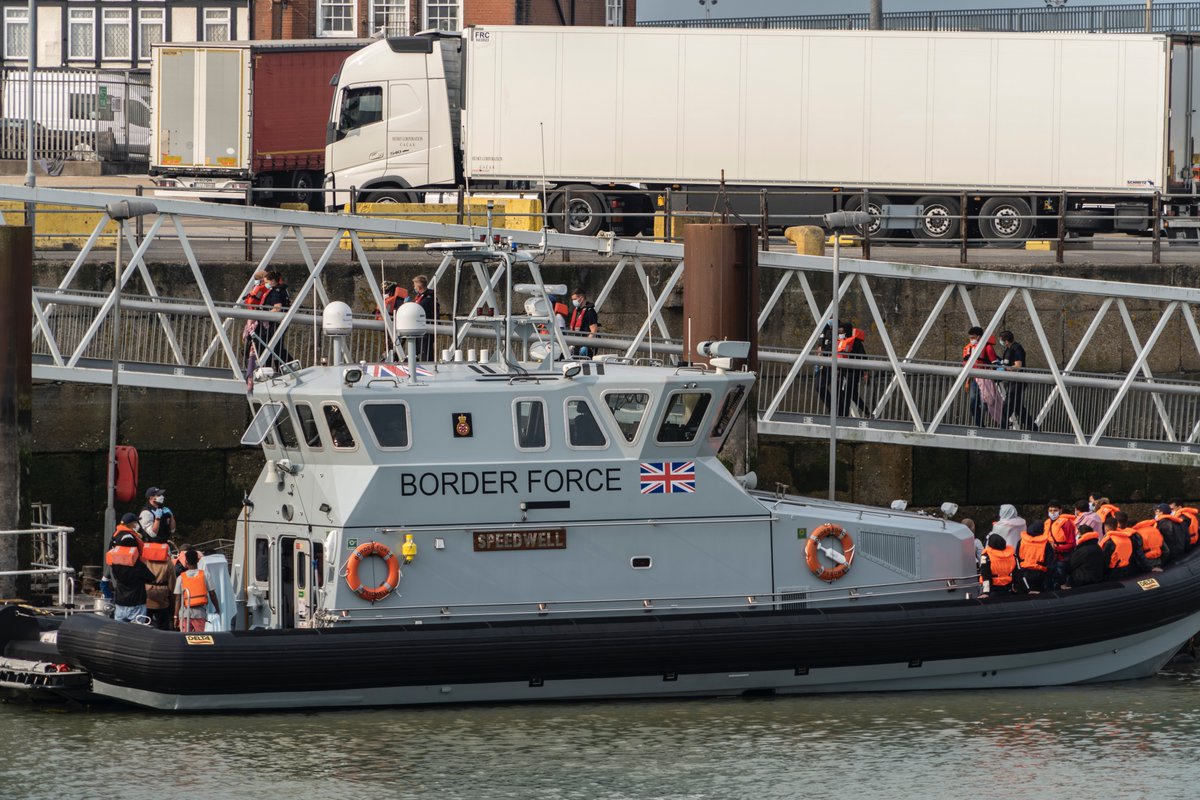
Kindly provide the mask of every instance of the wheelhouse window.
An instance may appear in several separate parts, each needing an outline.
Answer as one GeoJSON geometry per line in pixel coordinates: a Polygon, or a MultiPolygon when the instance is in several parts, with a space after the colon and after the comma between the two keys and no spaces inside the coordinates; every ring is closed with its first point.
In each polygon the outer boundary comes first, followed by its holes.
{"type": "Polygon", "coordinates": [[[103,20],[103,45],[102,58],[126,60],[131,57],[131,41],[132,33],[130,9],[114,9],[110,8],[102,10],[103,20]]]}
{"type": "Polygon", "coordinates": [[[661,443],[685,443],[694,441],[712,396],[706,392],[676,392],[671,395],[657,435],[657,441],[661,443]]]}
{"type": "Polygon", "coordinates": [[[7,7],[4,13],[4,57],[11,59],[28,59],[30,50],[30,37],[28,8],[7,7]]]}
{"type": "Polygon", "coordinates": [[[377,444],[382,449],[403,449],[408,447],[410,443],[408,408],[404,403],[373,403],[362,404],[362,410],[377,444]]]}
{"type": "Polygon", "coordinates": [[[303,439],[308,448],[318,450],[323,448],[323,444],[318,426],[311,407],[305,403],[298,403],[295,408],[303,439]]]}
{"type": "Polygon", "coordinates": [[[282,407],[281,411],[276,420],[275,429],[278,439],[284,449],[297,449],[299,445],[291,415],[287,411],[286,407],[282,407]]]}
{"type": "Polygon", "coordinates": [[[327,404],[322,407],[333,442],[334,449],[353,449],[357,446],[341,407],[336,404],[327,404]]]}
{"type": "Polygon", "coordinates": [[[548,423],[544,402],[539,399],[519,399],[514,402],[514,424],[518,449],[525,450],[544,450],[548,448],[548,423]]]}
{"type": "Polygon", "coordinates": [[[230,9],[204,9],[204,42],[230,42],[230,9]]]}
{"type": "Polygon", "coordinates": [[[644,392],[610,392],[604,395],[605,403],[619,430],[628,443],[635,442],[649,403],[649,394],[644,392]]]}
{"type": "Polygon", "coordinates": [[[608,443],[607,438],[587,400],[583,399],[568,399],[565,406],[569,445],[574,448],[597,449],[607,447],[608,443]]]}
{"type": "Polygon", "coordinates": [[[68,35],[68,59],[95,60],[95,8],[69,8],[68,35]]]}
{"type": "Polygon", "coordinates": [[[740,384],[735,386],[727,393],[719,414],[717,416],[710,437],[715,438],[723,437],[734,420],[746,391],[746,387],[740,384]]]}
{"type": "Polygon", "coordinates": [[[254,578],[256,582],[265,583],[269,582],[270,552],[270,548],[268,539],[260,537],[256,537],[254,541],[254,578]]]}
{"type": "Polygon", "coordinates": [[[251,406],[255,412],[253,419],[241,438],[240,443],[249,446],[259,446],[265,442],[268,446],[276,446],[271,433],[279,416],[283,411],[282,403],[267,403],[261,405],[255,404],[251,406]]]}

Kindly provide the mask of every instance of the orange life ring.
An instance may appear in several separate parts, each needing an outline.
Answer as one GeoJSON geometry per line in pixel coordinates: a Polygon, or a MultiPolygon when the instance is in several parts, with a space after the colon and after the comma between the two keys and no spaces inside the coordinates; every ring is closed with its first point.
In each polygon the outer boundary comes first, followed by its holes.
{"type": "Polygon", "coordinates": [[[367,542],[357,547],[348,560],[347,565],[346,582],[351,591],[366,600],[373,603],[386,597],[398,586],[400,575],[398,558],[384,545],[378,542],[367,542]],[[371,556],[377,556],[383,559],[388,567],[388,574],[384,582],[374,587],[365,587],[359,576],[359,571],[364,560],[371,556]]]}
{"type": "Polygon", "coordinates": [[[853,539],[845,530],[831,523],[825,523],[818,527],[808,539],[805,548],[806,563],[815,576],[821,580],[832,583],[842,577],[849,571],[855,552],[853,539]],[[836,537],[841,544],[845,560],[845,564],[837,564],[831,568],[826,567],[818,560],[818,541],[831,536],[836,537]]]}

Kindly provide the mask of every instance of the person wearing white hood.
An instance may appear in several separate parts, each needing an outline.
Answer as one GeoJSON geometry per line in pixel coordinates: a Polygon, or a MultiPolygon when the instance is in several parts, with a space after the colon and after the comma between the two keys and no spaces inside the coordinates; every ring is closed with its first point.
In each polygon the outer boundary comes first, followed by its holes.
{"type": "Polygon", "coordinates": [[[1020,545],[1021,535],[1027,530],[1027,522],[1019,515],[1014,505],[1004,504],[999,507],[999,520],[993,524],[992,532],[1003,536],[1008,545],[1016,548],[1020,545]]]}

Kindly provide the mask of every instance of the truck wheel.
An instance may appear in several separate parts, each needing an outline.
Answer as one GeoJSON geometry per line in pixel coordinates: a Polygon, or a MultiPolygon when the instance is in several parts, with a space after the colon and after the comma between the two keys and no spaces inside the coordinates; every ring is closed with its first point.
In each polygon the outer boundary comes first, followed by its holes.
{"type": "Polygon", "coordinates": [[[983,239],[991,245],[1013,247],[1020,246],[1030,235],[1034,226],[1031,207],[1024,199],[1017,197],[993,197],[985,201],[980,210],[979,228],[983,239]]]}
{"type": "Polygon", "coordinates": [[[370,203],[390,204],[411,203],[416,202],[409,193],[401,189],[393,188],[368,193],[360,199],[361,202],[370,203]]]}
{"type": "Polygon", "coordinates": [[[305,204],[309,210],[316,210],[320,204],[319,198],[321,194],[317,189],[317,184],[313,173],[308,171],[295,171],[292,177],[292,187],[294,191],[288,194],[286,202],[305,204]]]}
{"type": "Polygon", "coordinates": [[[961,206],[958,200],[944,196],[926,196],[918,199],[916,204],[924,208],[913,232],[914,238],[922,242],[946,242],[959,240],[961,206]]]}
{"type": "Polygon", "coordinates": [[[605,221],[605,212],[603,196],[585,187],[579,186],[575,187],[567,186],[551,200],[549,209],[554,227],[561,232],[584,236],[593,236],[601,230],[605,221]]]}
{"type": "MultiPolygon", "coordinates": [[[[867,227],[872,237],[878,237],[882,229],[882,223],[883,207],[892,203],[887,196],[871,193],[868,197],[868,201],[865,211],[877,217],[876,221],[867,227]]],[[[860,210],[863,199],[859,196],[852,198],[846,202],[844,209],[848,211],[855,211],[860,210]]],[[[861,235],[865,235],[864,227],[859,227],[857,232],[861,235]]]]}

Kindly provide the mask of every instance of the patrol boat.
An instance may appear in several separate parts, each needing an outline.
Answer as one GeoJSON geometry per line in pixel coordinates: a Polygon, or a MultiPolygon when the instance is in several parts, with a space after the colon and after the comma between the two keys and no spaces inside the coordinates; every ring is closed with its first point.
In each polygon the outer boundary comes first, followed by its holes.
{"type": "Polygon", "coordinates": [[[256,414],[243,442],[262,447],[266,462],[238,527],[232,570],[208,573],[237,599],[223,606],[222,631],[186,635],[84,614],[72,615],[56,630],[56,648],[63,661],[90,673],[92,694],[159,709],[208,710],[1034,686],[1151,676],[1200,628],[1200,559],[1189,557],[1156,576],[1036,596],[979,598],[972,534],[959,524],[933,516],[756,491],[749,476],[734,477],[717,459],[756,377],[741,367],[748,343],[708,342],[698,347],[708,366],[677,366],[619,358],[567,359],[537,263],[524,254],[487,248],[454,252],[458,266],[496,266],[506,274],[494,314],[454,316],[453,342],[435,361],[417,361],[416,351],[428,329],[419,304],[401,305],[394,331],[408,358],[352,363],[345,356],[352,329],[348,306],[336,302],[325,309],[325,333],[333,338],[332,364],[260,373],[251,395],[256,414]],[[525,308],[515,307],[512,275],[529,272],[525,308]],[[457,361],[455,351],[483,326],[474,358],[457,361]]]}

